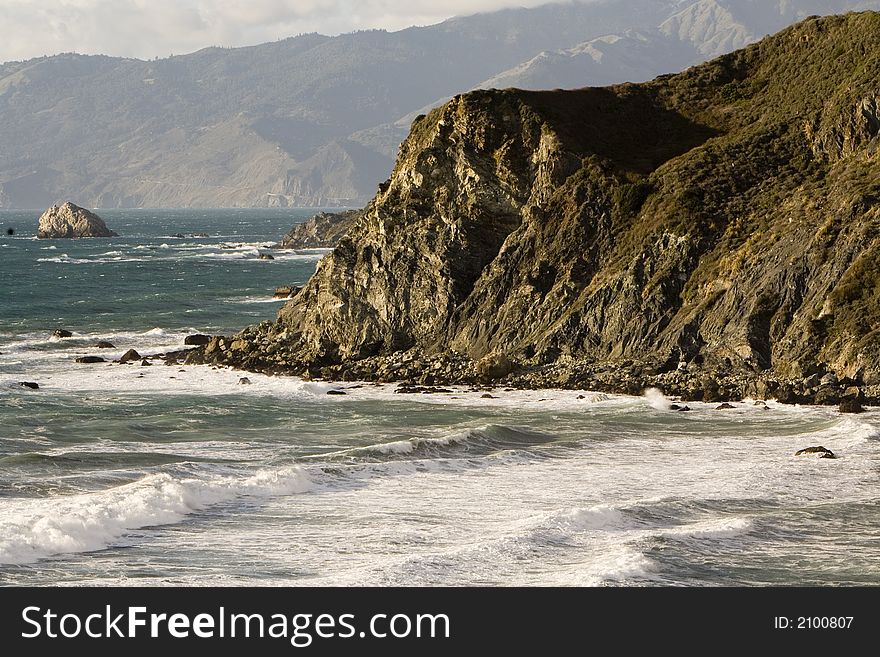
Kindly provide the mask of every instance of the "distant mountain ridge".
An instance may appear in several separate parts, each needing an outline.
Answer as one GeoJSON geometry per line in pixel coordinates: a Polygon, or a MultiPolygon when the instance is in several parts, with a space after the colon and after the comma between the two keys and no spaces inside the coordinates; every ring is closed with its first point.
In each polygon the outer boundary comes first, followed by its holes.
{"type": "Polygon", "coordinates": [[[208,48],[192,54],[154,61],[68,54],[0,65],[0,207],[42,208],[67,197],[93,207],[360,206],[374,194],[377,184],[389,175],[398,146],[415,115],[457,93],[485,86],[566,87],[646,79],[684,67],[758,36],[761,24],[770,32],[808,13],[826,13],[880,5],[880,1],[748,0],[597,0],[502,11],[452,19],[436,25],[393,32],[365,31],[333,37],[311,34],[253,47],[233,49],[208,48]]]}

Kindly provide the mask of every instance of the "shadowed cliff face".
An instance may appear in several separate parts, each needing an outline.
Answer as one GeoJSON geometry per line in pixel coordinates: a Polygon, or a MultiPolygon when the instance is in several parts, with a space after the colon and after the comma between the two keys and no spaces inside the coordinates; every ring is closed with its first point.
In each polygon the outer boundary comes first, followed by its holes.
{"type": "Polygon", "coordinates": [[[805,22],[737,53],[647,84],[556,92],[486,91],[459,96],[414,124],[391,176],[338,247],[321,262],[313,279],[280,313],[286,344],[301,362],[337,362],[418,347],[426,352],[458,351],[476,358],[496,350],[524,363],[639,360],[669,367],[691,361],[719,367],[802,376],[828,368],[850,376],[880,376],[880,168],[877,154],[880,15],[867,13],[805,22]]]}
{"type": "MultiPolygon", "coordinates": [[[[503,245],[528,222],[556,229],[541,210],[572,175],[582,169],[584,156],[606,160],[622,174],[641,172],[707,138],[712,133],[675,112],[658,107],[650,94],[588,89],[561,95],[552,93],[480,92],[460,97],[418,122],[404,145],[392,178],[367,208],[361,221],[321,264],[312,284],[281,312],[285,322],[299,330],[312,355],[332,360],[386,353],[417,346],[442,349],[463,321],[461,305],[475,302],[475,285],[484,285],[487,266],[497,260],[503,245]]],[[[580,235],[570,246],[578,246],[584,239],[580,235]]],[[[479,352],[478,344],[466,350],[479,352]]]]}

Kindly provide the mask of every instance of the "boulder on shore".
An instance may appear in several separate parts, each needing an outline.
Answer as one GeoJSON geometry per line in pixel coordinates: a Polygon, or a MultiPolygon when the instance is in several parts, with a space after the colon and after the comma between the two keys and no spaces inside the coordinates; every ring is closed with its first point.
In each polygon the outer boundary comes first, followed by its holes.
{"type": "Polygon", "coordinates": [[[210,342],[211,338],[210,336],[202,334],[194,334],[185,337],[184,344],[188,345],[199,346],[206,345],[210,342]]]}
{"type": "Polygon", "coordinates": [[[83,364],[90,364],[101,363],[106,362],[104,358],[97,356],[85,356],[76,358],[76,363],[83,364]]]}
{"type": "Polygon", "coordinates": [[[861,413],[865,411],[865,410],[861,404],[857,399],[849,399],[842,401],[839,405],[839,413],[861,413]]]}
{"type": "Polygon", "coordinates": [[[141,360],[142,356],[134,349],[129,349],[119,360],[120,363],[126,363],[141,360]]]}
{"type": "Polygon", "coordinates": [[[72,238],[95,237],[117,237],[118,234],[110,230],[99,216],[70,202],[67,202],[60,206],[55,205],[45,211],[39,219],[37,238],[72,238]]]}
{"type": "Polygon", "coordinates": [[[492,352],[483,357],[476,365],[476,369],[480,376],[489,379],[499,379],[504,377],[511,373],[514,369],[514,363],[503,353],[492,352]]]}

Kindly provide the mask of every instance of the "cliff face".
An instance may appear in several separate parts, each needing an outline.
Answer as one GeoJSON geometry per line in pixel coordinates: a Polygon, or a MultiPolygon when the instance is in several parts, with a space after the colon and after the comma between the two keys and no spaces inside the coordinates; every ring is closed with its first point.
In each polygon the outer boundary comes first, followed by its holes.
{"type": "Polygon", "coordinates": [[[421,353],[460,352],[474,359],[500,351],[522,365],[643,362],[660,372],[682,366],[799,377],[828,370],[858,380],[880,382],[880,168],[878,152],[880,73],[880,14],[868,13],[805,21],[755,45],[680,74],[637,85],[555,92],[485,91],[460,96],[415,123],[390,178],[308,284],[282,310],[271,340],[289,362],[329,364],[417,348],[421,353]]]}

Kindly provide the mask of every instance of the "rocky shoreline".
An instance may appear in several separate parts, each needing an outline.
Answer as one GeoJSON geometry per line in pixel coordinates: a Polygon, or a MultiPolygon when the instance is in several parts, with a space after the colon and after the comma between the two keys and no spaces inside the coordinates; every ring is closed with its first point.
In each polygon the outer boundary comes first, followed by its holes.
{"type": "Polygon", "coordinates": [[[452,352],[427,354],[416,348],[392,354],[338,363],[304,362],[297,360],[295,346],[286,346],[285,326],[277,322],[266,321],[232,336],[212,336],[207,343],[196,348],[165,354],[166,364],[230,366],[244,371],[274,375],[295,375],[309,380],[400,383],[399,392],[438,392],[438,386],[465,385],[487,390],[498,388],[523,389],[580,389],[594,392],[639,395],[652,388],[680,401],[731,402],[746,399],[775,400],[781,403],[837,406],[843,412],[860,412],[864,406],[880,406],[880,385],[846,378],[839,379],[832,373],[816,373],[803,379],[781,377],[769,371],[753,372],[713,369],[692,363],[675,365],[632,361],[597,363],[584,361],[558,362],[544,365],[518,364],[499,354],[493,354],[476,361],[463,354],[452,352]]]}

